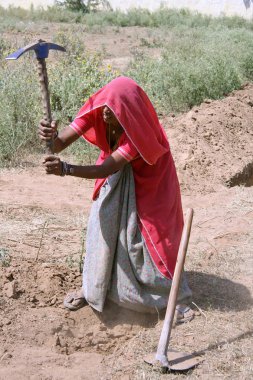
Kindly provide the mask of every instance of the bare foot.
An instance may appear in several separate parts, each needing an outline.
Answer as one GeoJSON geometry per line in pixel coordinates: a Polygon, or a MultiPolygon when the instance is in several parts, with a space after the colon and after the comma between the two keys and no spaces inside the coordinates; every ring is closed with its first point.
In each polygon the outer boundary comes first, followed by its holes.
{"type": "Polygon", "coordinates": [[[64,300],[64,306],[68,309],[72,311],[75,311],[81,308],[87,304],[86,300],[85,300],[82,288],[76,291],[72,292],[71,292],[67,294],[64,300]]]}
{"type": "Polygon", "coordinates": [[[183,304],[180,304],[176,306],[176,313],[175,311],[176,319],[176,324],[184,323],[189,322],[194,318],[195,314],[193,310],[188,306],[183,304]]]}

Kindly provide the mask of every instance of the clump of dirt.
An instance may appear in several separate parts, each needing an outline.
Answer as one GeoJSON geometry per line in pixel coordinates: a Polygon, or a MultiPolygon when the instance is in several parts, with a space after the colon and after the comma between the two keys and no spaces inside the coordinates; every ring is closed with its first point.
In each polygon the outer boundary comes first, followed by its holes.
{"type": "Polygon", "coordinates": [[[179,174],[182,189],[191,191],[206,192],[215,191],[217,186],[224,185],[229,187],[241,185],[246,186],[252,186],[253,182],[253,160],[252,156],[253,146],[253,129],[252,125],[253,117],[253,84],[248,84],[241,90],[235,91],[224,99],[215,101],[207,100],[198,107],[195,107],[185,115],[167,120],[171,125],[168,129],[174,155],[179,174]]]}

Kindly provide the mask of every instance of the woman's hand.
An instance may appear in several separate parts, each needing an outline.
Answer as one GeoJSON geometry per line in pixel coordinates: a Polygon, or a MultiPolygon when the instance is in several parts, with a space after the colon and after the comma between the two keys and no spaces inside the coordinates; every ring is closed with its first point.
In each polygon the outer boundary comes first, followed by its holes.
{"type": "Polygon", "coordinates": [[[53,156],[46,156],[44,159],[43,164],[45,168],[46,172],[46,174],[52,174],[60,176],[62,175],[62,162],[59,157],[53,156]]]}
{"type": "Polygon", "coordinates": [[[39,128],[38,126],[39,130],[38,133],[41,140],[46,141],[50,141],[56,137],[57,133],[57,123],[56,121],[52,121],[51,126],[50,125],[48,122],[43,119],[40,121],[39,128]]]}

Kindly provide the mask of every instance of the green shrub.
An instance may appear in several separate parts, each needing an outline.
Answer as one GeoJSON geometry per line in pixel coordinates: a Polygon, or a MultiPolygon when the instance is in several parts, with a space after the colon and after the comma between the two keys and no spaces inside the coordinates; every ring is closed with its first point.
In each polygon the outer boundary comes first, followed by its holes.
{"type": "Polygon", "coordinates": [[[88,13],[89,11],[89,7],[81,0],[59,0],[55,2],[57,3],[56,4],[65,8],[72,11],[80,11],[84,13],[88,13]]]}
{"type": "Polygon", "coordinates": [[[38,146],[35,126],[37,125],[41,111],[39,105],[39,93],[37,84],[38,80],[35,74],[35,66],[31,61],[28,65],[26,60],[21,60],[18,62],[12,62],[4,63],[1,68],[0,97],[0,164],[12,163],[18,160],[25,149],[30,152],[34,151],[38,146]]]}
{"type": "Polygon", "coordinates": [[[0,266],[5,267],[9,267],[11,262],[11,257],[7,249],[5,248],[0,247],[0,266]]]}
{"type": "MultiPolygon", "coordinates": [[[[19,23],[22,21],[51,22],[61,22],[80,23],[89,27],[98,26],[116,26],[125,27],[130,26],[153,27],[178,28],[179,26],[185,28],[210,28],[214,29],[225,28],[231,29],[238,28],[253,30],[253,22],[244,19],[240,17],[224,17],[214,18],[210,16],[203,15],[183,9],[181,10],[169,9],[163,6],[152,13],[146,9],[130,9],[126,12],[122,12],[118,10],[112,11],[108,11],[91,12],[91,6],[83,4],[81,0],[63,0],[59,2],[66,6],[53,5],[46,9],[40,8],[25,10],[19,7],[10,6],[7,10],[0,6],[0,30],[5,30],[9,28],[21,28],[25,26],[19,23]]],[[[105,8],[110,9],[106,0],[98,0],[92,9],[96,11],[97,5],[102,4],[105,8]]]]}
{"type": "Polygon", "coordinates": [[[252,32],[245,30],[230,30],[226,29],[215,31],[206,29],[185,32],[175,31],[174,38],[164,47],[164,51],[160,60],[141,55],[136,57],[129,69],[127,74],[135,79],[141,85],[145,88],[160,113],[166,114],[172,111],[175,112],[184,111],[195,105],[199,104],[206,98],[216,99],[222,97],[231,91],[240,87],[242,83],[248,80],[253,80],[253,45],[252,32]]]}

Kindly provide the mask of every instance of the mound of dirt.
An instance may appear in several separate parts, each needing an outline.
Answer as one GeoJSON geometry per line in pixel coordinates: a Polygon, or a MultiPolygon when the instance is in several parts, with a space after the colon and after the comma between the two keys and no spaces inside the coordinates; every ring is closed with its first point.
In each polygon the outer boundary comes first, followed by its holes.
{"type": "Polygon", "coordinates": [[[252,156],[253,146],[253,85],[247,85],[241,90],[235,91],[222,100],[213,101],[208,99],[198,107],[195,107],[188,113],[176,118],[171,118],[164,123],[168,128],[168,132],[171,142],[173,153],[179,174],[180,181],[182,190],[188,191],[208,192],[217,190],[217,186],[224,185],[230,187],[239,185],[248,186],[253,186],[253,160],[252,156]],[[172,127],[168,126],[169,122],[172,127]]]}
{"type": "Polygon", "coordinates": [[[112,353],[117,346],[130,339],[137,334],[141,326],[147,327],[154,325],[158,316],[151,317],[144,314],[135,313],[129,310],[123,310],[115,304],[108,302],[103,313],[99,313],[87,306],[74,314],[63,308],[63,299],[67,292],[79,288],[81,283],[81,276],[79,271],[65,266],[42,262],[26,261],[26,264],[13,260],[11,267],[0,267],[0,287],[2,291],[0,297],[0,329],[5,337],[4,346],[8,347],[13,341],[16,334],[20,331],[27,342],[31,344],[35,343],[51,348],[62,354],[71,354],[77,351],[112,353]],[[4,310],[9,310],[6,316],[4,310]],[[19,314],[15,313],[18,308],[19,314]]]}

